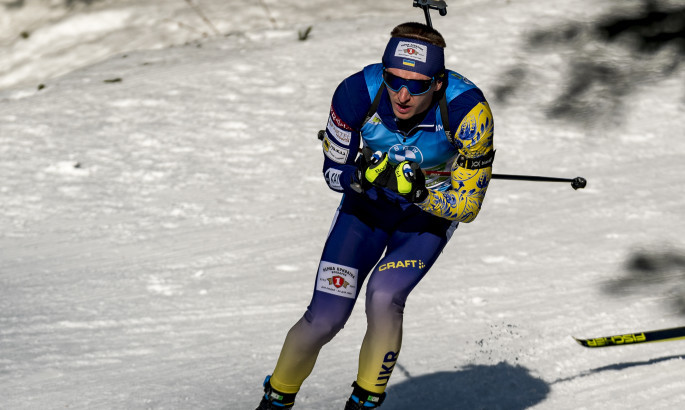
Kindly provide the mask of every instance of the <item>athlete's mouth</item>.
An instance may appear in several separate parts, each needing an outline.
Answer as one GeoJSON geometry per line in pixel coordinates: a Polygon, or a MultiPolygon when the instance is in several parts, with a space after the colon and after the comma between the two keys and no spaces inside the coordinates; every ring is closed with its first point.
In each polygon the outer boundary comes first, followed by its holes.
{"type": "Polygon", "coordinates": [[[396,103],[397,110],[402,113],[405,113],[409,111],[411,107],[411,106],[404,104],[396,103]]]}

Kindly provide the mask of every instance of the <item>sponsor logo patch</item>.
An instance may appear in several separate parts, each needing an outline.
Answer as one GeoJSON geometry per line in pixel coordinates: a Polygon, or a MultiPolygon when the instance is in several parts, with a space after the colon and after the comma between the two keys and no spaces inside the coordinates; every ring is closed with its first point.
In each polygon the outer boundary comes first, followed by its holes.
{"type": "Polygon", "coordinates": [[[335,122],[332,117],[329,117],[327,128],[328,132],[340,142],[345,145],[349,145],[351,140],[352,135],[352,131],[347,131],[337,126],[335,122]]]}
{"type": "Polygon", "coordinates": [[[400,261],[388,262],[379,266],[378,267],[378,271],[382,271],[390,269],[405,268],[415,268],[422,269],[426,267],[422,260],[406,260],[400,261]]]}
{"type": "Polygon", "coordinates": [[[369,120],[367,123],[369,123],[373,125],[378,125],[382,123],[382,121],[378,113],[374,113],[374,114],[369,120]]]}
{"type": "Polygon", "coordinates": [[[396,144],[389,149],[388,152],[389,159],[394,163],[399,163],[403,161],[411,161],[420,164],[423,162],[423,155],[419,148],[415,146],[406,146],[402,144],[396,144]]]}
{"type": "Polygon", "coordinates": [[[342,171],[332,168],[328,168],[325,173],[324,176],[329,186],[334,189],[339,190],[343,190],[342,186],[340,182],[340,178],[342,171]]]}
{"type": "MultiPolygon", "coordinates": [[[[395,57],[419,61],[425,63],[427,58],[428,48],[424,45],[408,41],[400,41],[397,46],[395,52],[395,57]]],[[[407,65],[407,60],[405,60],[403,64],[407,65]]]]}
{"type": "Polygon", "coordinates": [[[324,139],[322,144],[325,155],[330,159],[336,163],[345,164],[349,154],[349,149],[344,148],[332,142],[327,135],[324,139]]]}
{"type": "Polygon", "coordinates": [[[330,115],[330,119],[334,120],[333,121],[338,127],[348,131],[352,131],[352,128],[348,125],[338,116],[333,107],[334,106],[331,106],[330,115]]]}
{"type": "Polygon", "coordinates": [[[356,297],[357,286],[358,270],[354,268],[328,262],[322,261],[319,267],[316,284],[316,290],[327,293],[352,299],[356,297]]]}
{"type": "Polygon", "coordinates": [[[474,85],[472,82],[465,77],[457,73],[451,71],[450,76],[459,79],[457,80],[461,80],[465,83],[470,85],[474,85]]]}

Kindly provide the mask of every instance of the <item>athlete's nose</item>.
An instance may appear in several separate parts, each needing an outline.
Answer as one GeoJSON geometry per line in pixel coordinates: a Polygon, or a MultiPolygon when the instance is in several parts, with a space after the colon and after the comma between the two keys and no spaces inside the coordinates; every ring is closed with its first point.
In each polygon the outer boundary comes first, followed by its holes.
{"type": "Polygon", "coordinates": [[[404,103],[408,102],[411,98],[411,95],[405,85],[398,91],[398,98],[400,103],[404,103]]]}

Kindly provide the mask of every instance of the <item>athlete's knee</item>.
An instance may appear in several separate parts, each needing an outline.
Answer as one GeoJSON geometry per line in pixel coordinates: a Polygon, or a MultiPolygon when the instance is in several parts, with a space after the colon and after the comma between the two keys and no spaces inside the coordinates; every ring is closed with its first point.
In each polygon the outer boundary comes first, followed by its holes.
{"type": "Polygon", "coordinates": [[[331,310],[328,310],[324,312],[315,313],[311,310],[307,310],[304,315],[303,319],[312,334],[318,340],[320,340],[321,344],[324,344],[331,340],[340,330],[342,330],[349,316],[349,315],[331,310]]]}
{"type": "Polygon", "coordinates": [[[378,315],[403,315],[406,297],[391,290],[372,286],[367,287],[366,300],[366,309],[367,315],[373,316],[378,315]]]}

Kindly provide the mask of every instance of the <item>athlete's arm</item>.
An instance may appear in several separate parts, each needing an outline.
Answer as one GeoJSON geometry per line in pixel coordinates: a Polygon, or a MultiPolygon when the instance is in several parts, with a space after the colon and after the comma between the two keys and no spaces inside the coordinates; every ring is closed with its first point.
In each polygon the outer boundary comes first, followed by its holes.
{"type": "MultiPolygon", "coordinates": [[[[468,169],[459,165],[456,159],[451,172],[451,189],[444,191],[430,190],[428,196],[424,202],[418,204],[423,210],[440,217],[459,222],[472,222],[479,213],[492,173],[492,165],[479,169],[468,169]]],[[[476,104],[463,118],[455,132],[455,142],[459,148],[460,154],[469,159],[476,159],[492,154],[494,126],[492,113],[487,102],[483,99],[476,104]]]]}
{"type": "Polygon", "coordinates": [[[339,192],[349,192],[351,183],[357,170],[355,163],[361,140],[360,130],[367,111],[371,104],[364,78],[363,72],[359,72],[344,80],[337,88],[333,97],[324,139],[322,144],[324,155],[323,174],[330,189],[339,192]]]}

